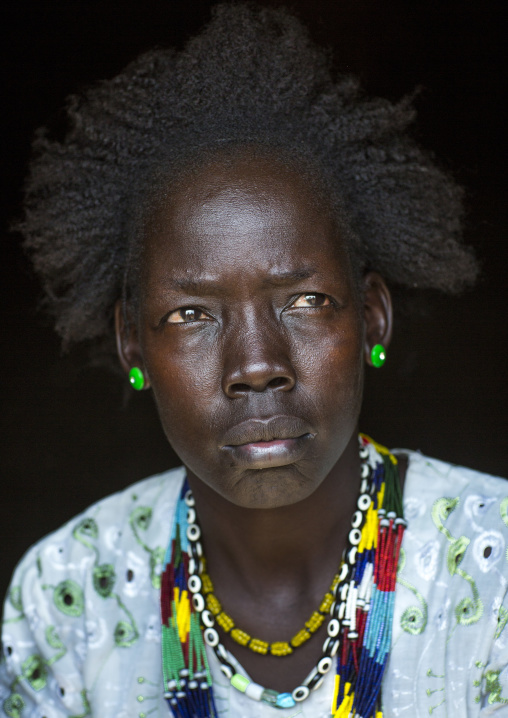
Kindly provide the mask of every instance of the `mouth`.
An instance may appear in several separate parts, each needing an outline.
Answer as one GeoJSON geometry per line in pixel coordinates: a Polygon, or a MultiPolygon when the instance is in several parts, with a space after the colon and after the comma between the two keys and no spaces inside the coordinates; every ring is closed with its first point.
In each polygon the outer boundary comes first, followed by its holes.
{"type": "Polygon", "coordinates": [[[281,466],[293,463],[303,456],[307,448],[308,443],[314,439],[315,435],[310,429],[309,425],[300,418],[291,416],[276,416],[269,419],[250,419],[235,426],[226,433],[222,450],[227,453],[234,464],[257,469],[281,466]]]}

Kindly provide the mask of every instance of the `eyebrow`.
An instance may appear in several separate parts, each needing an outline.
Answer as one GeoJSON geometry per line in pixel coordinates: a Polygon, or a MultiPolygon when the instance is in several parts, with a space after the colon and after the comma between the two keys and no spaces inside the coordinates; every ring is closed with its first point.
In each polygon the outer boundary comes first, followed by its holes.
{"type": "MultiPolygon", "coordinates": [[[[204,278],[192,279],[194,278],[181,277],[168,279],[168,287],[182,291],[189,294],[202,295],[215,294],[219,295],[225,293],[226,289],[223,284],[213,279],[204,278]]],[[[267,286],[287,286],[309,278],[313,276],[317,273],[315,268],[311,267],[304,267],[287,271],[274,271],[264,278],[262,283],[267,286]]]]}
{"type": "Polygon", "coordinates": [[[297,269],[284,272],[275,272],[267,277],[263,282],[269,285],[280,286],[291,284],[311,277],[317,273],[314,267],[303,267],[297,269]]]}

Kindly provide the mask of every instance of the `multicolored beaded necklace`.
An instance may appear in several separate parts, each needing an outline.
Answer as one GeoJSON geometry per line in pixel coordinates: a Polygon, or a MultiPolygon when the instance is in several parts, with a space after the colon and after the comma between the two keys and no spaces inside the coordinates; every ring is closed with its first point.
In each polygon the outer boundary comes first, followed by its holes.
{"type": "Polygon", "coordinates": [[[381,684],[391,642],[397,564],[406,522],[402,514],[402,499],[396,459],[389,451],[364,435],[360,435],[361,483],[360,492],[339,571],[319,608],[292,641],[269,643],[252,637],[235,627],[233,619],[226,614],[214,594],[211,580],[207,573],[193,496],[185,480],[175,512],[172,534],[166,554],[161,589],[162,659],[165,696],[174,718],[218,718],[205,644],[213,650],[219,661],[221,670],[233,687],[252,699],[266,703],[276,708],[289,708],[306,699],[312,691],[319,688],[336,659],[336,671],[331,713],[332,718],[381,718],[381,684]],[[280,693],[256,684],[238,672],[221,642],[214,624],[257,653],[285,656],[311,637],[323,622],[327,613],[330,617],[321,659],[303,682],[290,693],[280,693]]]}

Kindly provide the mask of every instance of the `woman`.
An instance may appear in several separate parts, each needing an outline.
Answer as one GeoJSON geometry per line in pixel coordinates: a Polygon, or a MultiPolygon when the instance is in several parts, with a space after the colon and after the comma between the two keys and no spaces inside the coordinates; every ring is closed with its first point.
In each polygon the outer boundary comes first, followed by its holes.
{"type": "Polygon", "coordinates": [[[413,113],[409,104],[364,98],[352,78],[332,79],[324,54],[312,45],[298,22],[286,12],[227,5],[217,7],[213,22],[180,53],[154,51],[68,107],[72,126],[63,144],[41,137],[28,186],[23,230],[64,342],[91,337],[111,357],[114,333],[119,360],[135,390],[151,389],[167,438],[183,462],[183,468],[148,479],[100,502],[34,547],[15,572],[4,616],[3,713],[9,716],[297,716],[486,715],[506,712],[506,557],[508,506],[504,481],[407,452],[392,453],[357,432],[365,363],[382,367],[392,333],[392,305],[386,282],[455,292],[475,279],[476,261],[460,243],[460,191],[404,133],[413,113]]]}

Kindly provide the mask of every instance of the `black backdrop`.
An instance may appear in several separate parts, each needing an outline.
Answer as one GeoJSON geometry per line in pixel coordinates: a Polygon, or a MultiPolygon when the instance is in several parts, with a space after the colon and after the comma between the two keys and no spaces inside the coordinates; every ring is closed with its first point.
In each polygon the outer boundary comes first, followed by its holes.
{"type": "MultiPolygon", "coordinates": [[[[319,42],[334,46],[337,68],[359,74],[369,91],[395,99],[421,85],[417,138],[440,157],[468,189],[468,241],[474,244],[484,267],[479,287],[458,299],[433,300],[432,311],[397,326],[387,365],[380,371],[368,370],[362,428],[386,444],[420,449],[425,453],[496,474],[508,474],[507,407],[507,252],[503,231],[507,191],[504,159],[502,35],[499,2],[465,3],[461,0],[386,0],[293,0],[292,4],[319,42]]],[[[2,595],[15,562],[31,543],[101,497],[143,477],[178,463],[160,431],[149,394],[134,395],[126,405],[122,383],[102,371],[85,367],[81,350],[63,357],[49,324],[35,310],[39,290],[20,250],[18,237],[7,232],[8,223],[18,212],[31,135],[38,126],[57,116],[66,94],[119,71],[134,55],[154,45],[180,44],[210,16],[210,0],[127,0],[111,3],[95,0],[12,0],[2,5],[1,16],[4,83],[2,149],[3,161],[1,279],[1,456],[0,589],[2,595]]]]}

